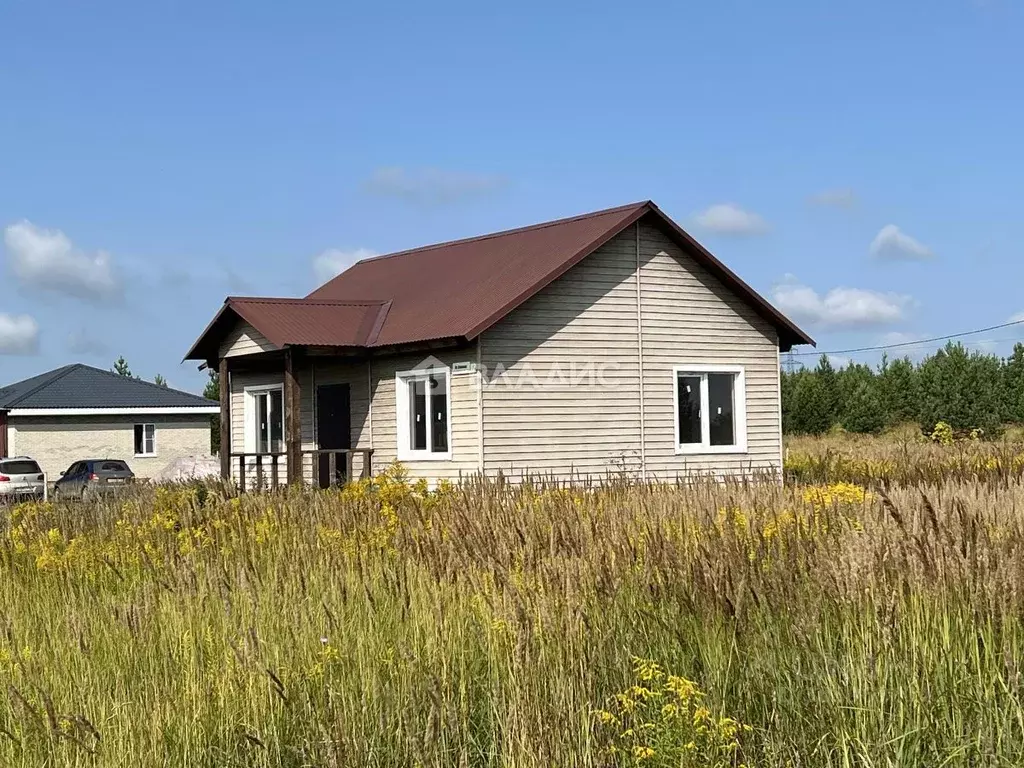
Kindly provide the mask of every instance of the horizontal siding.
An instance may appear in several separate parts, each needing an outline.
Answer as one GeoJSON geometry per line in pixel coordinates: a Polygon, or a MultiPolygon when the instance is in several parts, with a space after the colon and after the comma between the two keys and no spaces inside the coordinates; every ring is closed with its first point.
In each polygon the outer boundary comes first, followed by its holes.
{"type": "MultiPolygon", "coordinates": [[[[370,362],[352,362],[316,357],[296,367],[296,374],[301,395],[301,439],[303,451],[317,448],[315,388],[321,384],[348,383],[350,387],[352,446],[358,449],[373,449],[372,471],[377,474],[397,458],[397,417],[395,403],[395,372],[420,367],[423,355],[381,358],[370,362]]],[[[444,478],[455,480],[477,473],[479,465],[477,396],[479,376],[474,374],[452,376],[451,387],[452,459],[448,461],[405,462],[404,466],[413,479],[423,478],[432,482],[444,478]]],[[[232,452],[244,451],[245,387],[283,383],[283,373],[231,373],[231,420],[232,452]]],[[[437,359],[447,365],[457,361],[472,361],[475,357],[475,349],[459,353],[437,353],[437,359]]],[[[303,456],[303,478],[310,483],[313,477],[313,456],[303,456]]],[[[363,469],[360,457],[356,457],[354,470],[358,475],[363,469]]],[[[238,482],[237,460],[233,465],[232,477],[238,482]]],[[[281,460],[281,478],[285,474],[281,460]]]]}
{"type": "MultiPolygon", "coordinates": [[[[230,413],[231,453],[245,453],[245,423],[245,387],[262,386],[274,384],[283,384],[283,371],[279,373],[270,373],[234,372],[230,373],[230,413]]],[[[247,459],[246,479],[247,487],[252,485],[255,475],[255,459],[247,459]]],[[[232,479],[237,483],[240,478],[239,459],[232,459],[232,479]]],[[[286,481],[286,461],[281,456],[278,460],[279,479],[286,481]]],[[[270,471],[268,466],[266,470],[269,483],[270,471]]]]}
{"type": "Polygon", "coordinates": [[[688,473],[741,474],[765,469],[780,470],[781,442],[777,332],[744,301],[707,272],[657,228],[641,224],[641,291],[645,408],[645,452],[649,477],[671,479],[688,473]],[[676,455],[673,366],[688,364],[743,365],[746,382],[747,435],[748,449],[746,454],[676,455]]]}
{"type": "MultiPolygon", "coordinates": [[[[412,478],[424,478],[430,481],[442,479],[456,480],[476,474],[479,470],[477,393],[480,377],[476,374],[460,374],[451,377],[451,400],[450,407],[452,431],[451,440],[452,457],[450,461],[411,461],[402,463],[412,478]]],[[[397,458],[397,422],[395,376],[397,372],[421,367],[424,355],[381,358],[372,361],[373,396],[372,403],[374,470],[379,471],[397,458]]],[[[475,349],[454,352],[448,351],[435,353],[436,359],[449,366],[455,362],[472,362],[475,358],[475,349]]]]}
{"type": "Polygon", "coordinates": [[[523,304],[481,337],[481,356],[488,380],[483,392],[485,467],[487,475],[503,474],[517,480],[527,475],[548,477],[594,479],[614,473],[639,471],[639,381],[635,268],[635,231],[631,229],[596,251],[549,286],[523,304]]]}
{"type": "Polygon", "coordinates": [[[262,334],[249,324],[239,320],[234,329],[225,338],[220,347],[219,356],[223,358],[242,356],[276,350],[275,346],[268,341],[262,334]]]}

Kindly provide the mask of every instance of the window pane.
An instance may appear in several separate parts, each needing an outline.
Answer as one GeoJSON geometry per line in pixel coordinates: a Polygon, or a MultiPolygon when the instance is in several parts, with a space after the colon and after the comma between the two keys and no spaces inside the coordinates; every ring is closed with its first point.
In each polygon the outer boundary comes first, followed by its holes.
{"type": "Polygon", "coordinates": [[[427,414],[426,393],[427,381],[420,379],[409,381],[410,417],[411,421],[410,448],[414,450],[427,450],[427,426],[426,422],[427,414]]]}
{"type": "Polygon", "coordinates": [[[279,452],[283,451],[283,394],[281,390],[272,390],[270,393],[270,442],[271,452],[279,452]]]}
{"type": "Polygon", "coordinates": [[[134,426],[134,452],[138,455],[144,453],[144,425],[137,425],[134,426]]]}
{"type": "Polygon", "coordinates": [[[431,452],[447,453],[448,447],[448,410],[446,376],[431,376],[430,381],[431,395],[430,399],[431,407],[431,452]]]}
{"type": "Polygon", "coordinates": [[[678,396],[679,438],[680,444],[702,443],[701,426],[700,399],[701,380],[699,376],[692,376],[680,375],[677,382],[678,396]]]}
{"type": "Polygon", "coordinates": [[[735,444],[734,414],[734,384],[735,378],[733,374],[709,374],[708,379],[710,422],[710,445],[715,446],[726,446],[735,444]]]}
{"type": "Polygon", "coordinates": [[[155,453],[155,425],[151,424],[144,426],[145,449],[145,453],[150,454],[155,453]]]}
{"type": "Polygon", "coordinates": [[[256,409],[256,453],[266,453],[269,449],[269,396],[266,392],[255,395],[256,409]]]}

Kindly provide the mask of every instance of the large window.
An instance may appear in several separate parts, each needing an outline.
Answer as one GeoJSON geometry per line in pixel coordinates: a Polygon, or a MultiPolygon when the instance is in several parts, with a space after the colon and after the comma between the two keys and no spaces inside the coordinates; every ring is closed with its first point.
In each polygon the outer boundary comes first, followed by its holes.
{"type": "Polygon", "coordinates": [[[429,370],[399,372],[396,376],[398,450],[399,460],[441,460],[450,459],[450,423],[449,412],[450,390],[450,372],[446,369],[434,368],[429,370]]]}
{"type": "Polygon", "coordinates": [[[134,450],[137,457],[156,455],[155,440],[155,424],[136,424],[134,427],[134,450]]]}
{"type": "Polygon", "coordinates": [[[740,453],[746,451],[745,382],[742,366],[719,366],[691,365],[675,367],[674,372],[674,385],[676,453],[740,453]]]}
{"type": "Polygon", "coordinates": [[[283,430],[283,387],[279,386],[246,388],[246,422],[245,426],[246,452],[253,453],[279,453],[284,451],[283,430]]]}

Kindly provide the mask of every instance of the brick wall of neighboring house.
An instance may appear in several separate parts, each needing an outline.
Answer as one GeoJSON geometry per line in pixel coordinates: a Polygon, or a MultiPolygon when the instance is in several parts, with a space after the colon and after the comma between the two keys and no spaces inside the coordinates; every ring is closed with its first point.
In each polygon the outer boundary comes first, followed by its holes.
{"type": "Polygon", "coordinates": [[[210,456],[210,416],[204,415],[151,416],[47,417],[13,416],[9,418],[9,455],[28,455],[38,462],[52,482],[75,461],[92,458],[124,459],[139,478],[153,477],[176,459],[193,456],[210,456]],[[138,422],[155,424],[155,456],[135,456],[134,427],[138,422]]]}

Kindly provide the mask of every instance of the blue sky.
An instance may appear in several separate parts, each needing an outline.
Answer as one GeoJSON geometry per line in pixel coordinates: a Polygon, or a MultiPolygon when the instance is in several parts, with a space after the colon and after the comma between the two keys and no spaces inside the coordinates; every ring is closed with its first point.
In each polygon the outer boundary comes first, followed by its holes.
{"type": "MultiPolygon", "coordinates": [[[[146,379],[160,373],[181,388],[201,389],[204,377],[180,359],[227,294],[303,295],[326,273],[362,253],[384,252],[651,198],[742,276],[806,327],[826,350],[949,333],[1001,322],[1023,311],[1024,93],[1024,5],[1015,0],[643,4],[457,3],[68,3],[0,0],[0,230],[0,381],[7,382],[75,360],[106,367],[120,354],[146,379]]],[[[1001,352],[1024,331],[1014,328],[976,339],[1001,352]]]]}

